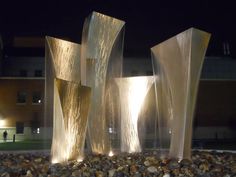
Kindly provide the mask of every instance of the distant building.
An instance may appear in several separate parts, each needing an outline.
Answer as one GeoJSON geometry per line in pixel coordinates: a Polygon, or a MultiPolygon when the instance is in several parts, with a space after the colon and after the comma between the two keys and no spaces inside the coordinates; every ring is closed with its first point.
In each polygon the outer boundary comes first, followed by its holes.
{"type": "MultiPolygon", "coordinates": [[[[44,49],[43,40],[39,38],[34,39],[14,38],[12,41],[12,47],[8,48],[4,48],[4,54],[1,58],[3,44],[0,39],[0,134],[7,129],[9,133],[8,139],[12,139],[14,133],[17,139],[32,139],[51,138],[52,132],[52,118],[44,117],[44,102],[45,72],[44,49]]],[[[231,139],[236,138],[236,88],[236,60],[228,57],[206,57],[203,68],[199,88],[198,98],[196,106],[196,114],[194,124],[195,125],[193,137],[196,139],[231,139]]],[[[130,76],[153,75],[151,58],[140,58],[124,57],[123,76],[130,76]]],[[[145,116],[154,116],[152,110],[145,116]]],[[[153,93],[150,93],[148,97],[153,97],[153,93]]]]}
{"type": "Polygon", "coordinates": [[[44,108],[44,78],[40,78],[12,77],[0,77],[0,111],[1,115],[0,122],[0,134],[5,130],[9,131],[8,132],[8,140],[13,139],[13,135],[16,134],[16,140],[27,139],[42,138],[40,131],[42,132],[42,129],[44,121],[44,114],[43,116],[44,108]]]}
{"type": "MultiPolygon", "coordinates": [[[[29,48],[34,40],[32,39],[23,40],[23,47],[21,44],[21,37],[19,40],[18,37],[16,41],[14,38],[14,47],[9,49],[16,52],[11,52],[4,51],[4,55],[0,60],[0,66],[2,66],[0,69],[0,110],[0,135],[2,135],[3,131],[7,130],[8,134],[8,140],[13,140],[13,135],[15,135],[16,140],[29,139],[34,139],[51,138],[51,128],[45,128],[44,111],[44,84],[45,80],[44,65],[44,57],[33,56],[29,56],[24,53],[19,54],[19,50],[26,51],[35,51],[34,47],[29,48]],[[30,41],[30,45],[26,44],[30,41]]],[[[2,52],[0,49],[0,55],[2,52]]],[[[0,137],[1,142],[1,136],[0,137]]]]}

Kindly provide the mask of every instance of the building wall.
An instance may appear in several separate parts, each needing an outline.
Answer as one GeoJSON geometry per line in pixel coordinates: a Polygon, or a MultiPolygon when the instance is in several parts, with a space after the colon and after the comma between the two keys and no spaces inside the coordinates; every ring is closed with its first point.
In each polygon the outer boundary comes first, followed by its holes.
{"type": "Polygon", "coordinates": [[[212,127],[206,126],[198,126],[194,128],[193,133],[193,139],[200,139],[204,140],[205,139],[210,140],[208,139],[223,140],[232,139],[236,139],[236,134],[235,130],[230,128],[230,127],[221,125],[223,126],[210,126],[212,127]]]}
{"type": "MultiPolygon", "coordinates": [[[[8,134],[7,137],[7,141],[13,141],[13,137],[15,134],[15,141],[28,140],[44,140],[51,139],[52,137],[52,127],[39,127],[39,132],[37,133],[32,133],[32,128],[30,127],[24,127],[24,133],[20,134],[16,134],[16,127],[7,127],[3,128],[0,128],[0,135],[4,135],[3,134],[3,132],[6,130],[8,134]]],[[[0,142],[3,141],[3,137],[1,136],[0,137],[0,142]]]]}
{"type": "Polygon", "coordinates": [[[201,78],[210,80],[211,79],[215,80],[216,79],[226,80],[233,79],[235,80],[236,78],[236,60],[232,58],[228,57],[206,57],[203,65],[201,78]]]}
{"type": "MultiPolygon", "coordinates": [[[[200,80],[197,100],[195,109],[196,109],[194,118],[193,129],[193,139],[236,139],[236,80],[200,80]]],[[[154,127],[154,121],[153,116],[155,116],[156,108],[154,99],[155,95],[155,91],[153,87],[152,87],[147,96],[144,104],[146,108],[145,109],[144,119],[147,120],[147,129],[150,133],[149,137],[153,137],[154,127]]]]}
{"type": "Polygon", "coordinates": [[[198,98],[196,108],[196,113],[195,126],[227,126],[232,128],[235,126],[236,129],[236,80],[201,80],[199,87],[198,98]]]}
{"type": "MultiPolygon", "coordinates": [[[[236,80],[236,60],[232,58],[228,57],[223,58],[221,57],[206,57],[204,61],[202,70],[201,79],[214,80],[218,79],[219,80],[236,80]]],[[[130,76],[147,75],[151,75],[152,73],[152,62],[151,58],[124,58],[124,62],[123,73],[124,76],[130,76]]]]}
{"type": "Polygon", "coordinates": [[[44,72],[44,58],[42,57],[5,57],[3,61],[3,65],[4,67],[2,68],[3,72],[2,71],[2,76],[13,77],[22,77],[22,71],[24,71],[25,72],[23,77],[42,77],[45,75],[44,72]],[[37,76],[36,73],[37,71],[41,71],[41,76],[37,76]]]}
{"type": "Polygon", "coordinates": [[[124,77],[133,76],[138,76],[153,75],[152,68],[152,62],[150,58],[124,58],[123,65],[123,75],[124,77]]]}
{"type": "MultiPolygon", "coordinates": [[[[52,126],[50,123],[49,127],[44,127],[44,102],[43,98],[44,94],[44,78],[31,77],[25,78],[12,78],[8,77],[4,78],[0,78],[0,135],[6,128],[9,132],[9,139],[11,139],[16,132],[16,122],[24,122],[25,129],[24,134],[17,134],[16,139],[30,139],[34,138],[38,139],[43,138],[50,138],[52,133],[52,126]],[[17,104],[17,91],[27,91],[27,99],[25,104],[17,104]],[[36,116],[39,120],[40,134],[32,134],[31,122],[36,116]],[[39,90],[42,94],[42,104],[32,104],[32,93],[39,90]]],[[[216,81],[214,78],[206,79],[200,81],[198,97],[196,105],[196,114],[194,124],[194,138],[198,139],[211,138],[235,138],[236,132],[236,79],[234,79],[234,72],[230,66],[229,66],[231,73],[232,80],[222,79],[219,76],[216,81]]],[[[151,59],[142,59],[126,58],[124,61],[124,76],[152,75],[152,68],[151,59]]],[[[44,60],[40,58],[34,62],[32,57],[32,61],[29,59],[23,59],[18,62],[14,63],[13,60],[8,62],[9,65],[4,65],[5,73],[10,72],[6,75],[10,75],[13,73],[19,73],[20,67],[22,61],[27,62],[30,60],[30,64],[27,65],[29,76],[33,76],[33,72],[36,68],[44,70],[44,60]],[[37,62],[41,63],[38,66],[37,62]],[[30,67],[34,65],[36,67],[30,67]]],[[[154,102],[152,101],[147,104],[149,106],[146,110],[146,117],[155,116],[155,106],[153,106],[154,102]]],[[[213,59],[207,67],[207,63],[203,72],[209,72],[207,68],[212,67],[213,59]]],[[[148,97],[154,98],[154,93],[149,93],[148,97]]],[[[204,74],[202,76],[206,77],[208,75],[204,74]]],[[[225,62],[230,65],[229,61],[225,62]]],[[[220,66],[218,63],[216,68],[220,66]]],[[[210,72],[216,73],[211,70],[210,72]]],[[[2,136],[0,136],[0,140],[1,140],[2,136]]]]}
{"type": "Polygon", "coordinates": [[[32,131],[30,127],[37,126],[38,128],[43,127],[44,121],[44,79],[28,78],[1,78],[0,81],[0,132],[6,129],[9,131],[8,134],[10,139],[16,132],[16,122],[24,122],[24,134],[17,134],[16,137],[21,139],[23,138],[29,138],[33,136],[32,131]],[[23,91],[27,93],[26,99],[26,103],[17,103],[17,95],[19,91],[23,91]],[[32,98],[33,92],[41,92],[41,103],[33,103],[32,98]],[[31,123],[34,122],[34,124],[31,123]]]}

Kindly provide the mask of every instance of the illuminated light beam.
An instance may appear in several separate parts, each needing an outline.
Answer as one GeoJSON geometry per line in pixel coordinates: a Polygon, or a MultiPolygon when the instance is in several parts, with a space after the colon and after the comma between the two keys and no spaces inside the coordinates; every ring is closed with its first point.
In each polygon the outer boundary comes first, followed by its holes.
{"type": "Polygon", "coordinates": [[[108,155],[110,157],[112,157],[114,154],[111,150],[108,155]]]}
{"type": "Polygon", "coordinates": [[[0,119],[0,128],[4,128],[6,125],[6,120],[4,119],[0,119]]]}
{"type": "Polygon", "coordinates": [[[154,81],[154,77],[152,76],[138,76],[138,77],[116,78],[115,81],[117,83],[119,90],[121,106],[121,151],[124,152],[134,153],[135,152],[141,152],[141,144],[139,139],[138,130],[138,120],[140,111],[145,98],[150,88],[154,81]]]}

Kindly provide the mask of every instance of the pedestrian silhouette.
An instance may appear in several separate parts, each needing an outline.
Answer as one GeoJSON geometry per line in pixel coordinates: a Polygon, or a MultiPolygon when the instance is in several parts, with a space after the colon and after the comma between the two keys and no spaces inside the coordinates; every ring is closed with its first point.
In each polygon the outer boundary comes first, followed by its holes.
{"type": "Polygon", "coordinates": [[[3,133],[3,137],[5,142],[6,142],[8,133],[7,133],[6,129],[3,133]]]}

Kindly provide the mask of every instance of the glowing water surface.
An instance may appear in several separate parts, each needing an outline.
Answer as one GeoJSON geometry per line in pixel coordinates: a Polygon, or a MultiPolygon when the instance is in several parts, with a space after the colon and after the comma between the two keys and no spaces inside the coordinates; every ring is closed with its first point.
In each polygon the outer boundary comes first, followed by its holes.
{"type": "Polygon", "coordinates": [[[141,152],[141,144],[139,139],[138,130],[138,120],[140,111],[144,100],[150,88],[154,81],[154,77],[150,76],[141,76],[139,77],[135,77],[119,78],[115,79],[117,84],[119,88],[121,107],[121,151],[123,152],[127,152],[131,153],[136,152],[141,152]]]}

